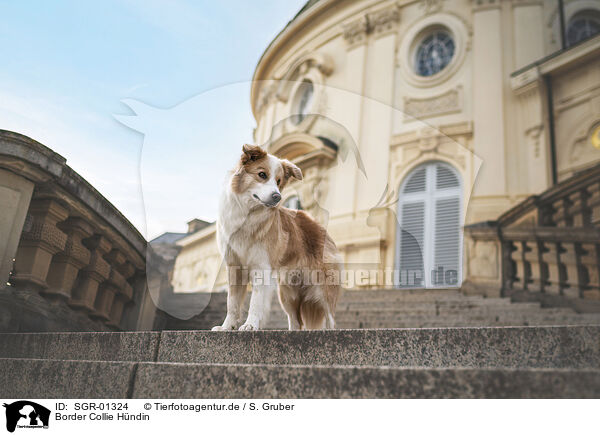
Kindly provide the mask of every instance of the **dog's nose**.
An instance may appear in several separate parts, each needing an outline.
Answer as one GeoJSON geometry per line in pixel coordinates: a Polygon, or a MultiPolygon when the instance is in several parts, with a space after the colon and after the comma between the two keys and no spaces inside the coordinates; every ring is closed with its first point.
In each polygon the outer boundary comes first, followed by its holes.
{"type": "Polygon", "coordinates": [[[278,203],[281,199],[281,197],[280,193],[276,192],[272,193],[272,198],[274,202],[274,203],[278,203]]]}

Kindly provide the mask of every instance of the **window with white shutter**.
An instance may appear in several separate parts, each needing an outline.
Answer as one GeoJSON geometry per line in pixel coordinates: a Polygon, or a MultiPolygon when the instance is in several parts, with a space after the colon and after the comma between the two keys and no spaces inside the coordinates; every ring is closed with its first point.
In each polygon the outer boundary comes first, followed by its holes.
{"type": "Polygon", "coordinates": [[[462,258],[462,188],[458,173],[449,165],[439,162],[431,162],[417,168],[408,175],[399,192],[396,261],[396,266],[400,271],[400,287],[448,287],[457,286],[461,284],[462,258]]]}

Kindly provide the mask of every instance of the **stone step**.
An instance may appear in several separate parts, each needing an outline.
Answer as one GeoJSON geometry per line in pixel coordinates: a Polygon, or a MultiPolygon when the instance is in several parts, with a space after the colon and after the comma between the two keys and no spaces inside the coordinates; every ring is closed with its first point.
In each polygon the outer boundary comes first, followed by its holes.
{"type": "MultiPolygon", "coordinates": [[[[479,308],[468,310],[442,310],[425,313],[400,312],[391,310],[364,312],[346,312],[336,313],[336,329],[385,328],[432,327],[481,326],[513,326],[536,325],[600,325],[600,314],[576,314],[571,309],[565,308],[532,309],[527,307],[516,307],[512,309],[508,307],[504,309],[496,309],[479,308]]],[[[272,315],[267,324],[266,329],[287,329],[287,316],[281,312],[272,315]]]]}
{"type": "MultiPolygon", "coordinates": [[[[461,315],[476,314],[474,315],[501,313],[540,313],[540,305],[532,304],[523,305],[519,304],[514,305],[480,306],[437,306],[421,307],[415,309],[400,307],[381,307],[364,310],[356,310],[336,311],[336,319],[375,316],[397,316],[410,315],[414,316],[421,315],[429,316],[442,315],[461,315]]],[[[548,314],[575,314],[570,308],[561,308],[559,309],[543,309],[542,312],[546,310],[553,310],[552,312],[548,311],[548,314]]],[[[285,315],[282,310],[276,313],[278,314],[285,315]]]]}
{"type": "MultiPolygon", "coordinates": [[[[343,319],[351,320],[356,319],[366,320],[375,318],[382,319],[422,318],[426,319],[434,317],[451,317],[464,318],[473,317],[478,318],[502,316],[524,317],[531,316],[542,316],[550,318],[554,316],[560,317],[569,316],[577,317],[579,315],[567,308],[537,309],[529,307],[476,307],[467,310],[463,309],[441,308],[438,310],[424,311],[411,311],[387,310],[355,311],[337,312],[335,318],[339,321],[343,319]]],[[[285,313],[277,313],[278,316],[284,318],[285,313]]]]}
{"type": "MultiPolygon", "coordinates": [[[[446,319],[422,321],[399,321],[391,327],[398,328],[438,328],[461,327],[500,326],[527,326],[580,325],[598,325],[600,322],[596,319],[592,320],[577,318],[555,319],[536,318],[522,319],[502,319],[446,319]]],[[[358,322],[347,322],[339,325],[339,329],[363,329],[374,328],[381,329],[390,327],[390,322],[371,322],[362,321],[358,322]]],[[[281,323],[267,329],[287,329],[287,324],[281,323]]]]}
{"type": "Polygon", "coordinates": [[[259,365],[214,365],[173,363],[169,364],[140,363],[137,370],[133,391],[134,398],[374,398],[596,398],[600,397],[600,369],[519,369],[497,368],[429,368],[289,366],[259,365]]]}
{"type": "Polygon", "coordinates": [[[464,294],[459,291],[461,290],[454,288],[440,288],[438,289],[382,289],[360,290],[351,289],[342,291],[340,300],[361,299],[365,297],[372,298],[396,298],[415,299],[417,300],[421,298],[428,300],[431,298],[436,299],[441,299],[445,297],[464,297],[464,294]]]}
{"type": "MultiPolygon", "coordinates": [[[[581,325],[600,324],[600,314],[594,314],[589,317],[576,313],[570,308],[542,308],[538,302],[523,302],[513,303],[507,298],[485,298],[481,296],[467,296],[454,289],[422,289],[418,290],[347,290],[342,294],[336,310],[336,325],[338,329],[371,328],[399,328],[493,326],[553,325],[581,325]]],[[[170,318],[167,324],[168,329],[181,330],[197,329],[205,330],[222,323],[226,310],[226,293],[215,293],[202,295],[211,298],[207,307],[198,315],[188,320],[170,318]]],[[[266,325],[266,329],[287,329],[287,317],[279,305],[278,298],[274,298],[270,319],[266,325]]],[[[249,298],[246,301],[246,313],[249,298]]]]}
{"type": "MultiPolygon", "coordinates": [[[[475,318],[467,319],[448,318],[432,319],[427,319],[399,320],[395,322],[387,321],[382,322],[376,321],[360,321],[362,320],[338,322],[336,328],[342,330],[351,329],[375,329],[398,328],[440,328],[463,327],[476,327],[493,326],[497,327],[522,326],[544,326],[567,325],[575,326],[578,325],[600,325],[600,321],[596,318],[590,319],[578,317],[568,318],[535,318],[487,318],[479,319],[475,318]]],[[[279,321],[269,322],[265,328],[271,330],[283,330],[288,329],[287,320],[280,320],[279,321]]]]}
{"type": "Polygon", "coordinates": [[[520,368],[460,368],[316,366],[238,365],[179,363],[80,361],[22,359],[0,359],[0,381],[5,396],[17,399],[35,397],[42,399],[77,398],[121,399],[126,398],[270,398],[274,399],[295,398],[600,398],[600,369],[520,368]]]}
{"type": "MultiPolygon", "coordinates": [[[[343,292],[338,303],[338,310],[345,310],[349,304],[356,304],[368,306],[400,306],[412,304],[424,306],[436,301],[440,304],[453,302],[462,303],[482,301],[487,301],[480,296],[464,296],[454,289],[449,291],[441,290],[421,290],[417,291],[411,290],[384,290],[350,291],[343,292]]],[[[189,324],[199,323],[206,328],[210,322],[212,326],[221,322],[225,315],[226,309],[226,293],[221,292],[217,293],[205,293],[178,295],[170,304],[166,304],[165,308],[168,312],[177,313],[189,312],[185,317],[189,317],[190,313],[198,313],[189,324]],[[178,304],[184,304],[186,307],[177,307],[178,304]],[[212,324],[215,319],[217,323],[212,324]]],[[[272,302],[273,312],[280,312],[281,308],[275,294],[272,302]]],[[[173,317],[168,325],[172,328],[174,324],[183,324],[187,321],[181,321],[173,317]]],[[[250,296],[248,294],[243,310],[247,312],[250,296]]],[[[495,299],[502,304],[510,303],[508,299],[495,299]]]]}
{"type": "MultiPolygon", "coordinates": [[[[581,326],[591,326],[600,325],[600,321],[596,319],[577,318],[550,319],[544,318],[528,318],[468,319],[458,319],[454,318],[448,319],[433,319],[399,320],[396,322],[384,321],[386,322],[370,321],[350,321],[338,322],[336,328],[340,330],[363,329],[374,329],[407,328],[411,329],[420,328],[442,328],[465,327],[509,327],[532,326],[554,326],[558,325],[581,326]]],[[[269,322],[264,329],[269,330],[288,330],[288,325],[287,320],[282,319],[277,321],[269,322]]]]}
{"type": "MultiPolygon", "coordinates": [[[[396,304],[372,302],[366,303],[339,304],[336,308],[336,316],[342,315],[349,312],[356,313],[381,313],[385,312],[404,313],[419,313],[428,314],[445,311],[452,311],[461,312],[480,309],[485,310],[535,311],[541,308],[540,303],[532,302],[512,303],[507,299],[480,299],[475,301],[467,301],[463,300],[451,301],[441,301],[425,303],[423,302],[401,303],[396,304]]],[[[278,302],[274,302],[270,310],[271,315],[276,315],[285,314],[278,302]]],[[[575,313],[572,309],[563,307],[559,309],[566,312],[575,313]]],[[[217,315],[216,310],[202,313],[208,315],[217,315]]],[[[223,315],[220,311],[218,314],[223,315]]]]}
{"type": "Polygon", "coordinates": [[[338,303],[336,307],[336,312],[352,310],[389,309],[415,309],[435,307],[460,307],[465,308],[476,307],[499,306],[503,307],[507,306],[516,305],[521,306],[540,307],[540,303],[530,302],[525,302],[513,305],[509,299],[495,298],[488,299],[482,298],[480,299],[451,299],[425,302],[417,301],[382,302],[378,301],[350,302],[338,303]]]}
{"type": "Polygon", "coordinates": [[[0,381],[3,396],[18,399],[32,398],[61,399],[107,399],[128,398],[132,396],[136,368],[138,363],[128,362],[86,361],[35,359],[0,358],[0,381]]]}
{"type": "Polygon", "coordinates": [[[600,326],[576,327],[455,328],[303,331],[236,331],[228,332],[194,331],[134,332],[124,333],[56,333],[0,334],[0,358],[19,358],[65,360],[154,361],[162,362],[228,364],[329,365],[374,366],[480,367],[587,368],[600,367],[600,326]]]}

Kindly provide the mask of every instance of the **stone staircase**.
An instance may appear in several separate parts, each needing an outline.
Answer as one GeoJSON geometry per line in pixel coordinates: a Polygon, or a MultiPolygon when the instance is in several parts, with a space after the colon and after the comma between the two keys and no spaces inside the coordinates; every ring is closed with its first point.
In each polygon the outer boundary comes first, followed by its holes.
{"type": "MultiPolygon", "coordinates": [[[[321,331],[294,331],[276,330],[217,332],[198,330],[166,330],[161,332],[39,333],[0,334],[0,383],[4,397],[19,398],[319,398],[600,398],[600,314],[578,314],[569,309],[543,308],[533,303],[512,303],[507,299],[489,299],[463,295],[456,290],[346,292],[338,305],[337,319],[339,328],[368,328],[321,331]]],[[[214,294],[204,314],[178,324],[189,329],[218,324],[224,314],[223,295],[214,294]]],[[[269,327],[285,327],[285,319],[276,306],[269,327]]]]}
{"type": "Polygon", "coordinates": [[[3,397],[16,398],[401,398],[499,398],[544,397],[583,398],[600,397],[600,326],[567,326],[563,327],[516,327],[302,331],[211,332],[207,331],[174,331],[118,333],[56,333],[0,334],[0,382],[3,397]]]}
{"type": "MultiPolygon", "coordinates": [[[[482,296],[466,296],[456,289],[436,289],[432,290],[392,290],[344,291],[338,303],[336,313],[336,329],[389,328],[458,327],[479,326],[588,325],[600,325],[600,313],[577,313],[571,308],[542,308],[539,302],[513,302],[506,298],[486,298],[482,296]]],[[[210,329],[214,326],[222,323],[226,312],[226,293],[206,293],[200,297],[211,298],[201,314],[184,321],[170,317],[164,327],[169,330],[210,329]]],[[[287,317],[274,297],[270,317],[265,329],[288,329],[287,317]]],[[[193,301],[188,300],[186,294],[180,302],[187,307],[193,305],[193,301]]],[[[249,297],[245,301],[247,310],[249,297]]]]}

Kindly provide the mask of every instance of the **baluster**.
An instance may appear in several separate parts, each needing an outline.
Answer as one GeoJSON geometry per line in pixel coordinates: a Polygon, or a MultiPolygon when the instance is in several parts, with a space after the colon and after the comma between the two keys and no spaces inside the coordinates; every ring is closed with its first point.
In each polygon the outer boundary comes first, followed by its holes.
{"type": "Polygon", "coordinates": [[[115,293],[110,309],[109,320],[107,324],[117,329],[121,329],[121,322],[125,306],[133,299],[133,285],[135,285],[136,278],[137,276],[135,267],[128,261],[119,266],[119,270],[122,276],[125,280],[125,285],[119,289],[119,291],[115,293]]]}
{"type": "Polygon", "coordinates": [[[126,262],[125,256],[114,248],[105,258],[111,266],[110,274],[107,281],[106,281],[99,287],[94,306],[95,306],[95,311],[92,316],[97,317],[105,321],[110,321],[110,311],[116,294],[122,289],[129,285],[123,276],[118,271],[119,266],[126,262]]]}
{"type": "Polygon", "coordinates": [[[512,287],[517,290],[526,290],[530,282],[531,272],[531,266],[527,258],[527,253],[531,250],[526,241],[515,241],[514,244],[516,249],[512,252],[511,257],[515,265],[515,278],[512,287]]]}
{"type": "Polygon", "coordinates": [[[548,274],[547,283],[544,287],[544,292],[551,294],[560,294],[562,289],[566,286],[566,278],[567,274],[565,266],[561,260],[561,256],[565,251],[559,242],[547,242],[545,245],[546,250],[542,255],[542,259],[547,266],[548,274]]]}
{"type": "Polygon", "coordinates": [[[504,241],[502,244],[502,259],[501,263],[503,263],[502,269],[503,279],[503,288],[502,295],[505,297],[504,290],[514,288],[514,283],[517,279],[517,272],[515,263],[512,258],[512,255],[515,250],[515,244],[511,241],[504,241]]]}
{"type": "Polygon", "coordinates": [[[552,207],[554,211],[552,215],[552,219],[555,226],[560,227],[569,227],[573,225],[568,214],[568,210],[570,206],[570,202],[567,198],[563,198],[553,202],[552,207]]]}
{"type": "Polygon", "coordinates": [[[14,272],[10,282],[34,284],[43,290],[48,287],[46,280],[51,262],[54,255],[64,250],[68,236],[57,227],[58,222],[65,220],[68,216],[68,210],[52,199],[34,199],[31,204],[25,222],[14,264],[14,272]]]}
{"type": "Polygon", "coordinates": [[[73,307],[79,309],[83,309],[90,312],[95,312],[94,306],[96,297],[100,284],[107,280],[110,274],[110,266],[102,257],[111,250],[111,244],[102,236],[96,235],[83,241],[84,245],[90,250],[91,254],[89,265],[80,271],[78,277],[78,281],[74,289],[72,298],[68,303],[73,307]]]}
{"type": "Polygon", "coordinates": [[[581,292],[580,283],[581,281],[585,282],[586,281],[581,263],[581,259],[583,252],[579,243],[571,242],[567,242],[562,244],[565,251],[561,256],[561,260],[565,265],[567,278],[566,281],[567,286],[562,289],[562,294],[568,297],[575,298],[581,297],[581,292]]]}
{"type": "Polygon", "coordinates": [[[73,217],[58,225],[67,235],[67,241],[63,252],[55,255],[52,260],[47,278],[48,287],[44,292],[44,294],[62,297],[66,299],[70,299],[72,290],[76,280],[79,270],[89,264],[90,260],[90,251],[83,245],[82,240],[92,235],[92,227],[82,219],[73,217]]]}
{"type": "Polygon", "coordinates": [[[583,189],[568,195],[568,208],[565,213],[569,216],[570,226],[579,227],[588,226],[590,223],[590,213],[587,204],[587,199],[588,195],[587,190],[583,189]]]}
{"type": "Polygon", "coordinates": [[[600,299],[600,265],[599,261],[600,257],[600,245],[594,243],[586,244],[581,245],[585,253],[581,258],[582,266],[586,269],[588,282],[583,289],[583,299],[600,299]]]}
{"type": "Polygon", "coordinates": [[[590,219],[590,224],[594,226],[600,225],[600,182],[596,182],[587,187],[588,197],[587,202],[589,211],[590,219]]]}
{"type": "Polygon", "coordinates": [[[534,241],[526,243],[530,251],[525,253],[525,260],[530,264],[530,279],[527,288],[530,291],[539,292],[543,291],[544,284],[547,280],[548,273],[547,270],[547,265],[542,261],[542,257],[545,250],[543,242],[539,241],[534,241]]]}

